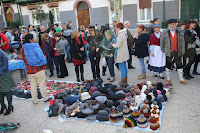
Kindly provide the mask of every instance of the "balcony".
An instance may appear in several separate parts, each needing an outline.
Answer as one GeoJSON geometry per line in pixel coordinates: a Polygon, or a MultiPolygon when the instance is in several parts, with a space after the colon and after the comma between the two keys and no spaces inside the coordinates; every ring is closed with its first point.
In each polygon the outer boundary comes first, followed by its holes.
{"type": "Polygon", "coordinates": [[[56,2],[61,1],[59,0],[16,0],[16,2],[14,3],[21,5],[33,5],[39,3],[43,3],[56,2]]]}

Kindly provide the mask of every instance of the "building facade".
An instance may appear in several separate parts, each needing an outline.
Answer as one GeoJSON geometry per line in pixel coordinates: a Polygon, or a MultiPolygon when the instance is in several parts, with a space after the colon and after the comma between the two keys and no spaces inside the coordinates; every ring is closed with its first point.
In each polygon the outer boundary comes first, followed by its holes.
{"type": "MultiPolygon", "coordinates": [[[[35,12],[37,8],[37,4],[40,3],[45,13],[49,13],[50,10],[54,17],[54,23],[68,23],[68,21],[73,21],[74,25],[73,24],[73,29],[77,29],[81,25],[87,26],[96,24],[103,25],[107,23],[111,24],[115,17],[114,4],[113,0],[57,0],[57,2],[52,1],[48,0],[19,0],[9,3],[4,2],[4,9],[6,20],[10,20],[12,21],[17,20],[21,20],[25,26],[30,25],[28,24],[39,25],[41,24],[34,19],[35,12]]],[[[137,24],[143,24],[148,25],[150,20],[154,18],[158,18],[162,21],[172,18],[179,19],[184,19],[193,17],[199,19],[199,0],[190,0],[195,8],[196,9],[191,10],[191,6],[188,5],[192,4],[187,0],[120,0],[120,11],[119,15],[120,17],[120,21],[125,21],[127,20],[131,22],[131,28],[136,28],[137,24]]],[[[3,20],[3,15],[1,7],[0,22],[0,28],[4,27],[3,20]]],[[[49,18],[48,18],[41,23],[46,26],[49,22],[49,18]]]]}

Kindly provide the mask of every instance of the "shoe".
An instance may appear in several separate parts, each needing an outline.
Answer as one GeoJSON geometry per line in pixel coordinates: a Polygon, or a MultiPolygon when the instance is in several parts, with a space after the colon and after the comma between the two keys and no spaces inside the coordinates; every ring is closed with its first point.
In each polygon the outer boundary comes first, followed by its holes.
{"type": "Polygon", "coordinates": [[[44,102],[47,102],[53,99],[50,97],[48,97],[44,99],[44,102]]]}
{"type": "Polygon", "coordinates": [[[118,70],[119,68],[119,66],[117,62],[115,65],[117,68],[118,70]]]}
{"type": "Polygon", "coordinates": [[[195,71],[193,71],[193,75],[200,75],[200,73],[199,73],[195,71]]]}
{"type": "Polygon", "coordinates": [[[105,72],[102,72],[102,76],[105,76],[105,72]]]}
{"type": "Polygon", "coordinates": [[[141,75],[138,75],[138,77],[141,77],[142,73],[141,75]]]}
{"type": "Polygon", "coordinates": [[[136,67],[134,67],[131,65],[127,67],[129,68],[127,69],[136,69],[136,67]]]}
{"type": "Polygon", "coordinates": [[[158,77],[157,73],[155,71],[153,74],[154,77],[158,77]]]}
{"type": "Polygon", "coordinates": [[[111,77],[109,82],[114,82],[115,80],[115,78],[113,77],[111,77]]]}
{"type": "Polygon", "coordinates": [[[188,73],[188,77],[191,78],[195,78],[189,74],[191,73],[188,73]]]}
{"type": "Polygon", "coordinates": [[[1,108],[0,115],[4,113],[4,110],[7,110],[7,107],[4,103],[4,106],[1,106],[1,108]]]}
{"type": "Polygon", "coordinates": [[[138,80],[145,79],[146,78],[146,74],[142,74],[139,78],[138,76],[138,80]]]}
{"type": "Polygon", "coordinates": [[[121,82],[120,80],[119,85],[121,85],[121,84],[126,82],[126,78],[121,78],[121,82]]]}
{"type": "Polygon", "coordinates": [[[59,75],[58,78],[65,78],[65,76],[59,75]]]}
{"type": "Polygon", "coordinates": [[[162,79],[165,79],[165,77],[160,75],[158,76],[162,79]]]}
{"type": "Polygon", "coordinates": [[[50,74],[50,76],[49,77],[55,76],[53,75],[55,74],[50,74]]]}
{"type": "Polygon", "coordinates": [[[111,77],[108,77],[107,80],[111,80],[111,77]]]}
{"type": "Polygon", "coordinates": [[[7,109],[5,114],[3,115],[5,116],[10,114],[12,110],[13,113],[14,109],[12,105],[10,105],[12,106],[7,108],[9,109],[7,109]]]}
{"type": "Polygon", "coordinates": [[[85,81],[84,77],[81,77],[81,81],[85,81]]]}
{"type": "MultiPolygon", "coordinates": [[[[179,77],[179,82],[182,83],[186,83],[188,82],[183,79],[184,74],[183,73],[183,69],[177,69],[179,77]]],[[[185,74],[186,77],[189,75],[185,74]]]]}
{"type": "Polygon", "coordinates": [[[77,82],[80,82],[80,78],[77,78],[77,82]]]}
{"type": "Polygon", "coordinates": [[[184,73],[183,75],[185,79],[190,80],[190,76],[189,78],[188,74],[184,73]]]}

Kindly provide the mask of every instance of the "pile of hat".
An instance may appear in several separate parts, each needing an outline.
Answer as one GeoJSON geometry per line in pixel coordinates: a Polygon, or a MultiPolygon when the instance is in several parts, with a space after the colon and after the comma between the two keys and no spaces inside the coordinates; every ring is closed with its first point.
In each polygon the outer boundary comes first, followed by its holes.
{"type": "Polygon", "coordinates": [[[160,116],[160,112],[163,108],[163,104],[166,102],[169,97],[169,90],[173,88],[171,83],[151,83],[150,81],[146,82],[142,82],[136,85],[131,85],[126,87],[122,87],[119,85],[107,84],[103,84],[102,78],[90,81],[86,81],[84,86],[79,89],[73,89],[73,91],[67,90],[62,92],[60,91],[54,92],[54,99],[50,100],[49,116],[56,116],[60,113],[64,113],[69,117],[85,118],[88,120],[97,120],[102,122],[107,121],[114,123],[123,123],[124,127],[133,127],[137,126],[140,128],[147,128],[149,124],[150,129],[156,130],[160,127],[159,120],[160,116]]]}

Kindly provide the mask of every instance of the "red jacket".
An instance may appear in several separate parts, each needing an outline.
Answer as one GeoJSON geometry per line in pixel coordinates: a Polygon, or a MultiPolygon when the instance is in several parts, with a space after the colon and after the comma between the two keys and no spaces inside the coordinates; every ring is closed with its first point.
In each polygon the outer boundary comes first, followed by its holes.
{"type": "MultiPolygon", "coordinates": [[[[56,41],[55,38],[51,37],[50,38],[52,51],[50,54],[53,55],[55,54],[55,49],[54,51],[56,41]]],[[[45,56],[47,56],[45,44],[44,40],[42,40],[42,49],[45,56]]]]}
{"type": "Polygon", "coordinates": [[[4,34],[0,33],[1,40],[1,44],[5,42],[7,42],[7,44],[1,47],[0,48],[3,50],[9,49],[9,40],[8,39],[4,34]]]}

